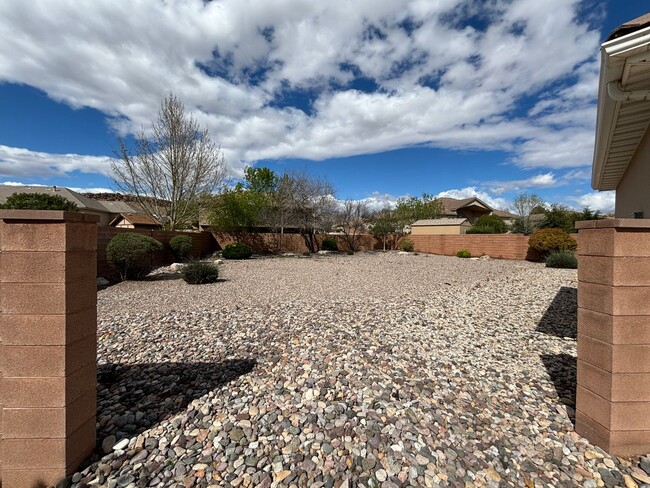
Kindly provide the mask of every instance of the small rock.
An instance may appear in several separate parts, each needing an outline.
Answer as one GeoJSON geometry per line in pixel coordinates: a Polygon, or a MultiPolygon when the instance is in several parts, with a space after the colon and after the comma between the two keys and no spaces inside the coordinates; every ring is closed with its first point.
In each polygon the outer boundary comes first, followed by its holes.
{"type": "Polygon", "coordinates": [[[129,439],[127,439],[125,438],[114,444],[113,449],[113,451],[116,451],[125,449],[127,447],[129,443],[129,439]]]}
{"type": "Polygon", "coordinates": [[[113,435],[108,435],[102,442],[102,449],[105,454],[112,452],[114,445],[115,447],[116,441],[116,437],[113,435]]]}

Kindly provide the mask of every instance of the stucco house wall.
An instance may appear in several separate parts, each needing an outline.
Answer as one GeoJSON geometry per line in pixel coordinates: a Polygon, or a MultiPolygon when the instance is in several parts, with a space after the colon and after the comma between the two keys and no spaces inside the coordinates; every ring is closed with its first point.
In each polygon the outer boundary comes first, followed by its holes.
{"type": "Polygon", "coordinates": [[[617,187],[616,192],[615,216],[618,218],[650,218],[650,131],[646,132],[617,187]]]}
{"type": "Polygon", "coordinates": [[[466,233],[467,229],[471,228],[471,225],[468,223],[458,225],[436,226],[413,226],[411,230],[411,235],[457,235],[466,233]]]}

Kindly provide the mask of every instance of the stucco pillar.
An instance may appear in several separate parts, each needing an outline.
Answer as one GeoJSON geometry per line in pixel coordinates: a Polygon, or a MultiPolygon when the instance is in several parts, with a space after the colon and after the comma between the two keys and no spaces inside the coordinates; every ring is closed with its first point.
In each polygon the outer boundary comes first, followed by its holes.
{"type": "Polygon", "coordinates": [[[575,225],[579,229],[578,248],[578,356],[576,412],[576,431],[612,454],[625,456],[650,453],[650,220],[620,219],[607,219],[596,221],[580,222],[575,225]]]}
{"type": "Polygon", "coordinates": [[[54,485],[72,472],[94,450],[96,432],[96,254],[97,216],[58,211],[36,211],[0,210],[0,387],[1,423],[0,474],[3,488],[28,487],[54,485]]]}

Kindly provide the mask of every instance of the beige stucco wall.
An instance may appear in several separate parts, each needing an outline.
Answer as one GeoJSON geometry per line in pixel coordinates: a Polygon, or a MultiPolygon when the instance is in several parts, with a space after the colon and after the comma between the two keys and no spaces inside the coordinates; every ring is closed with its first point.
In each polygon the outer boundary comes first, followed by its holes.
{"type": "Polygon", "coordinates": [[[468,228],[472,227],[467,224],[464,225],[435,226],[418,226],[412,227],[411,232],[412,235],[425,235],[460,234],[464,234],[468,228]]]}
{"type": "Polygon", "coordinates": [[[643,212],[643,218],[650,219],[650,131],[647,131],[629,165],[616,190],[616,201],[615,216],[621,218],[633,218],[634,212],[643,212]]]}
{"type": "Polygon", "coordinates": [[[99,226],[107,226],[110,224],[111,218],[111,214],[103,212],[99,212],[92,210],[88,209],[84,209],[82,213],[93,215],[97,215],[100,219],[98,223],[99,226]]]}

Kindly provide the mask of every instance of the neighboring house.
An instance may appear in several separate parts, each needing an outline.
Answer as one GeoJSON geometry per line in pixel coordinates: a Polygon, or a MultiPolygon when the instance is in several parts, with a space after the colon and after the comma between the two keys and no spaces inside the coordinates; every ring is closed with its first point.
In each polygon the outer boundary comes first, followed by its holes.
{"type": "Polygon", "coordinates": [[[650,132],[648,128],[650,121],[650,13],[617,27],[601,46],[601,64],[598,103],[595,151],[592,172],[592,187],[597,190],[616,190],[615,216],[619,218],[650,218],[650,132]]]}
{"type": "Polygon", "coordinates": [[[411,235],[425,235],[448,234],[465,234],[467,230],[472,226],[467,218],[441,218],[439,219],[433,219],[421,220],[414,222],[411,226],[411,235]]]}
{"type": "Polygon", "coordinates": [[[79,209],[82,213],[98,215],[100,219],[98,225],[103,226],[107,226],[114,217],[111,212],[96,200],[87,197],[67,188],[54,186],[0,186],[0,203],[4,203],[8,197],[16,193],[44,193],[52,195],[59,195],[76,204],[79,209]]]}
{"type": "Polygon", "coordinates": [[[443,217],[450,218],[464,218],[468,220],[470,224],[474,224],[480,216],[493,214],[494,209],[476,197],[464,199],[458,199],[443,197],[438,199],[442,204],[444,209],[443,213],[443,217]]]}
{"type": "Polygon", "coordinates": [[[466,218],[472,226],[482,215],[496,215],[500,217],[510,226],[518,216],[509,212],[495,209],[476,197],[461,199],[443,197],[438,199],[442,204],[444,209],[443,213],[443,217],[448,218],[466,218]]]}
{"type": "Polygon", "coordinates": [[[157,220],[145,214],[129,213],[124,212],[115,217],[109,226],[120,228],[143,229],[161,229],[161,224],[157,220]]]}
{"type": "Polygon", "coordinates": [[[54,186],[0,186],[0,203],[4,203],[9,196],[16,193],[43,193],[62,196],[76,205],[82,213],[98,215],[100,219],[98,225],[103,226],[111,225],[132,228],[161,228],[160,223],[148,216],[138,204],[133,202],[100,200],[83,195],[67,188],[54,186]],[[125,220],[124,215],[129,215],[125,220]]]}

